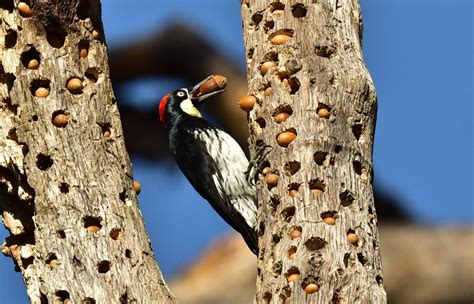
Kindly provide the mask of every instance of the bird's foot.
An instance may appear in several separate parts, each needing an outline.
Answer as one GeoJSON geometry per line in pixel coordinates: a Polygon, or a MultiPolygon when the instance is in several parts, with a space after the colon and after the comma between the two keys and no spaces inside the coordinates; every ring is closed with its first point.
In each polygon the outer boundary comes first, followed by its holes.
{"type": "Polygon", "coordinates": [[[272,148],[272,146],[264,144],[265,145],[258,146],[255,153],[251,158],[249,162],[249,164],[245,173],[247,180],[247,181],[253,185],[255,185],[258,177],[258,170],[260,166],[263,162],[267,155],[271,152],[272,148]]]}

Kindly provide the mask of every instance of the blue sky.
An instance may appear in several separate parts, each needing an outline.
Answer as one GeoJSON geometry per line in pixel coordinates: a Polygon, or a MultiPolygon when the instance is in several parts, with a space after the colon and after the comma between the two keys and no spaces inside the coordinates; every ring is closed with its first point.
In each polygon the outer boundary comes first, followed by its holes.
{"type": "MultiPolygon", "coordinates": [[[[366,62],[376,85],[379,103],[374,153],[377,185],[398,196],[413,217],[424,224],[472,224],[474,218],[473,181],[473,61],[473,5],[471,0],[401,0],[395,1],[367,0],[361,2],[364,18],[364,51],[366,62]]],[[[214,238],[229,230],[227,226],[193,190],[182,175],[173,167],[133,158],[135,178],[141,182],[143,190],[140,196],[140,203],[152,244],[162,269],[168,278],[214,238]],[[181,238],[170,238],[167,233],[170,229],[180,233],[181,238]]],[[[108,44],[111,49],[134,39],[148,35],[168,22],[185,22],[212,38],[217,47],[233,59],[244,69],[244,53],[238,0],[201,0],[198,9],[193,1],[159,1],[103,0],[103,18],[108,44]]],[[[20,276],[12,271],[13,265],[9,258],[0,258],[0,293],[7,303],[24,303],[26,299],[20,276]]],[[[158,101],[171,85],[160,81],[149,81],[147,87],[132,87],[147,99],[158,101]]]]}

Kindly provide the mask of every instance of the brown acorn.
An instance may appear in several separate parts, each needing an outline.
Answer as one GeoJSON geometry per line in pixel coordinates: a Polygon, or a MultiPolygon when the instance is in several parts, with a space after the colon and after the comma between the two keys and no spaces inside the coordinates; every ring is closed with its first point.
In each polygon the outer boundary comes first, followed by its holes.
{"type": "Polygon", "coordinates": [[[284,147],[288,147],[288,146],[291,142],[295,140],[296,136],[296,135],[294,132],[290,131],[283,131],[285,132],[281,132],[277,137],[277,141],[280,146],[284,147]]]}
{"type": "Polygon", "coordinates": [[[256,103],[256,99],[254,96],[250,95],[246,96],[245,96],[239,100],[239,104],[240,108],[247,112],[251,111],[256,103]]]}

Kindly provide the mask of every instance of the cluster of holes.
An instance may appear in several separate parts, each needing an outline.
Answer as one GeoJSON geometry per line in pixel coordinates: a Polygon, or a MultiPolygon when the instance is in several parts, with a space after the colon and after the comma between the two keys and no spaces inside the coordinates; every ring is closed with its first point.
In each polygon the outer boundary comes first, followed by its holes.
{"type": "Polygon", "coordinates": [[[47,155],[40,153],[37,156],[36,166],[41,170],[43,170],[43,171],[48,169],[52,166],[54,162],[52,158],[48,155],[47,155]]]}
{"type": "Polygon", "coordinates": [[[341,202],[341,205],[345,207],[347,207],[351,205],[353,203],[355,199],[351,191],[347,190],[343,191],[345,192],[340,193],[339,197],[341,202]]]}
{"type": "Polygon", "coordinates": [[[308,239],[307,239],[304,244],[307,250],[312,251],[314,251],[322,249],[327,243],[325,240],[319,237],[312,237],[308,239]]]}

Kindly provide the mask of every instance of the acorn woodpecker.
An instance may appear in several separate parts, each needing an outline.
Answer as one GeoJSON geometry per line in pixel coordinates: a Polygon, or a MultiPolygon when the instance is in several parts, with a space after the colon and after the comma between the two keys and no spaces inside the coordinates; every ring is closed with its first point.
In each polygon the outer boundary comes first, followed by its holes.
{"type": "Polygon", "coordinates": [[[200,107],[209,97],[223,92],[226,88],[219,88],[210,92],[202,92],[201,87],[213,76],[210,76],[192,88],[182,88],[164,96],[161,101],[158,109],[160,120],[168,132],[170,150],[179,167],[197,192],[210,203],[213,208],[225,221],[242,235],[249,248],[256,255],[258,251],[258,245],[256,229],[257,223],[257,214],[256,191],[249,176],[249,161],[238,143],[227,133],[212,125],[201,117],[200,107]]]}

